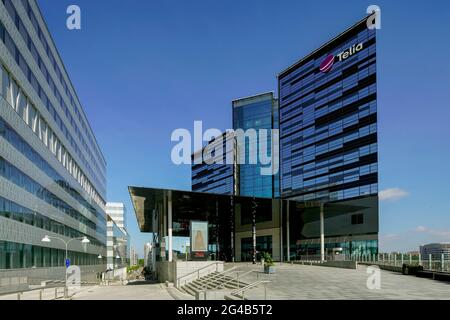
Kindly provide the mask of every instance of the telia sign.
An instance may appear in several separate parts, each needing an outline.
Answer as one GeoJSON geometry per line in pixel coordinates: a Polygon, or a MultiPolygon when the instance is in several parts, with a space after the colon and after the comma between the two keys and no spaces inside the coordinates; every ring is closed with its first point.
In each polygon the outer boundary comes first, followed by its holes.
{"type": "Polygon", "coordinates": [[[329,54],[324,60],[321,64],[320,67],[320,71],[324,73],[325,73],[329,72],[332,68],[334,64],[335,60],[335,56],[331,54],[329,54]]]}
{"type": "Polygon", "coordinates": [[[356,53],[360,51],[364,48],[363,43],[359,43],[354,45],[348,49],[342,52],[335,56],[333,54],[329,54],[322,62],[319,67],[321,72],[326,73],[328,73],[332,68],[336,60],[336,56],[338,59],[338,61],[343,61],[345,60],[356,53]]]}

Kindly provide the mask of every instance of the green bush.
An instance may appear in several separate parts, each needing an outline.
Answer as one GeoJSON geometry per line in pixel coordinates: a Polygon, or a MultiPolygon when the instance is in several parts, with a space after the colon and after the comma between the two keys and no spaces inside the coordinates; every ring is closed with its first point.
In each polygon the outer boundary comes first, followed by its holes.
{"type": "Polygon", "coordinates": [[[263,255],[262,256],[264,260],[264,266],[267,267],[274,266],[274,262],[272,257],[269,253],[265,252],[261,254],[263,255]]]}

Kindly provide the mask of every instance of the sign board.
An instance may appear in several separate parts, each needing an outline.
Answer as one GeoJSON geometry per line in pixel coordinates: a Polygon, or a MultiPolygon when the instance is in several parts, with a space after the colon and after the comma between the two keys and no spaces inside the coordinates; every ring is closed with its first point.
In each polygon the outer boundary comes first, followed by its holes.
{"type": "Polygon", "coordinates": [[[208,260],[208,222],[200,221],[190,221],[190,240],[191,260],[208,260]]]}
{"type": "Polygon", "coordinates": [[[66,259],[65,262],[66,268],[69,268],[71,263],[70,260],[71,259],[66,259]]]}

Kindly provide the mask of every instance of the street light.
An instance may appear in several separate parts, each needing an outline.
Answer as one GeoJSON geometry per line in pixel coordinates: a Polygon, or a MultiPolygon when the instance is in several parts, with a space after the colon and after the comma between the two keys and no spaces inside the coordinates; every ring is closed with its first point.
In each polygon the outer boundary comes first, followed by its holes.
{"type": "MultiPolygon", "coordinates": [[[[73,238],[67,241],[61,238],[57,237],[51,237],[47,235],[45,235],[43,239],[41,241],[46,243],[50,243],[52,239],[56,239],[62,241],[65,245],[65,261],[67,264],[68,258],[68,246],[72,241],[77,240],[81,240],[82,245],[83,244],[87,244],[91,242],[90,241],[86,236],[77,238],[73,238]]],[[[67,284],[67,270],[65,273],[65,298],[67,298],[68,291],[67,284]]]]}

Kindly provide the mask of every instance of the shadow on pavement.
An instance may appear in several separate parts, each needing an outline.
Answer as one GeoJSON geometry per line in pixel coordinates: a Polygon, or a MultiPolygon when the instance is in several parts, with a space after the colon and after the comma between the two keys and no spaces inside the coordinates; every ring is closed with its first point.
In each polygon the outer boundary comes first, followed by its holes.
{"type": "Polygon", "coordinates": [[[154,280],[135,280],[137,281],[130,282],[126,285],[129,286],[144,285],[155,284],[159,283],[158,281],[154,280]]]}

